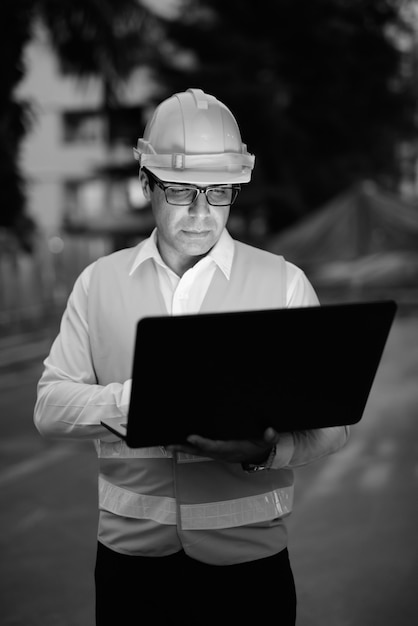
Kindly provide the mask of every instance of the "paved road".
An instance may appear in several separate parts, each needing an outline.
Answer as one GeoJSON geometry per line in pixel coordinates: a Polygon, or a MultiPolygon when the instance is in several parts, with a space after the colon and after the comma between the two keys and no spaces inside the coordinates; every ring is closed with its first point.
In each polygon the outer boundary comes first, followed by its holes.
{"type": "Polygon", "coordinates": [[[39,377],[40,366],[32,364],[0,377],[0,413],[6,433],[1,442],[0,483],[2,502],[0,513],[0,536],[2,557],[0,561],[0,623],[5,626],[88,626],[94,623],[92,599],[93,585],[91,574],[94,558],[96,511],[95,456],[89,444],[65,444],[43,440],[35,431],[32,420],[36,381],[39,377]]]}
{"type": "MultiPolygon", "coordinates": [[[[418,389],[416,382],[418,367],[418,317],[398,320],[392,333],[362,422],[353,429],[349,445],[339,454],[297,471],[296,509],[289,522],[290,548],[299,595],[298,626],[416,626],[418,619],[416,596],[418,575],[418,389]]],[[[0,368],[0,409],[3,431],[0,447],[0,484],[2,499],[0,514],[0,537],[2,557],[0,561],[0,623],[4,626],[89,626],[94,624],[92,596],[96,521],[96,459],[90,444],[52,442],[41,439],[31,424],[36,385],[41,366],[38,360],[19,362],[15,360],[10,368],[0,368]]],[[[273,617],[266,617],[266,611],[276,603],[272,597],[262,608],[263,621],[275,623],[273,617]]]]}

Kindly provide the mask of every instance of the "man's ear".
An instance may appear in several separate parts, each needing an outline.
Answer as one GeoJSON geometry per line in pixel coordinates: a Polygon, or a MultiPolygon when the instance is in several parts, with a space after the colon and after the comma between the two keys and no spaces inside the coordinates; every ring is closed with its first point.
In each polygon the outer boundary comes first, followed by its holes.
{"type": "Polygon", "coordinates": [[[149,182],[148,177],[145,172],[142,171],[144,170],[140,170],[139,174],[139,178],[143,192],[143,193],[145,197],[149,202],[151,200],[151,196],[149,182]]]}

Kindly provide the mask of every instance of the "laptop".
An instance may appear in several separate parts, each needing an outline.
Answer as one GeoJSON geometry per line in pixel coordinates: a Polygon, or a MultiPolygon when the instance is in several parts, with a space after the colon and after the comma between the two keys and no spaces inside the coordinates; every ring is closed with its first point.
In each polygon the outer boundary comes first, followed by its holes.
{"type": "Polygon", "coordinates": [[[282,432],[356,424],[362,418],[397,308],[393,299],[295,308],[143,318],[138,322],[132,374],[132,388],[127,422],[113,419],[103,420],[102,424],[126,441],[128,446],[134,448],[182,443],[192,434],[220,440],[258,438],[269,425],[282,432]]]}

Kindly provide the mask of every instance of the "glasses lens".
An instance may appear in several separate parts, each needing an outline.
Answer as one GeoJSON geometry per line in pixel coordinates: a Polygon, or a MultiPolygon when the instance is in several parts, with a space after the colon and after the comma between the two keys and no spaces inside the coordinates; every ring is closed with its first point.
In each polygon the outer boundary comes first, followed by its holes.
{"type": "Polygon", "coordinates": [[[168,202],[173,204],[182,205],[186,205],[193,202],[196,196],[198,190],[193,187],[171,186],[166,188],[166,197],[168,202]]]}
{"type": "Polygon", "coordinates": [[[216,206],[230,205],[232,203],[233,191],[232,187],[215,187],[207,189],[207,198],[209,203],[216,206]]]}

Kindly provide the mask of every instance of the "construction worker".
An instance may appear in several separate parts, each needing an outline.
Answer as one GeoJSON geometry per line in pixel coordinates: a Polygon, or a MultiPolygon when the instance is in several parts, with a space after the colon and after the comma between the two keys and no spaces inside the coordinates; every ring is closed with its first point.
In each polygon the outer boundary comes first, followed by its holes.
{"type": "MultiPolygon", "coordinates": [[[[83,271],[71,292],[59,333],[44,364],[34,415],[36,426],[43,436],[94,440],[99,459],[99,512],[96,568],[96,625],[135,623],[166,623],[168,619],[177,619],[183,624],[295,624],[296,588],[288,556],[285,520],[292,510],[293,469],[339,450],[347,442],[348,429],[339,427],[281,434],[268,427],[261,440],[212,441],[195,434],[184,445],[132,449],[101,425],[101,419],[127,417],[131,385],[131,366],[137,320],[147,315],[172,315],[210,311],[300,307],[318,304],[317,296],[302,270],[280,257],[232,239],[226,228],[229,213],[242,185],[250,181],[255,159],[247,150],[232,112],[222,102],[198,89],[189,89],[164,100],[156,109],[135,149],[143,193],[151,203],[156,226],[150,237],[136,246],[99,259],[83,271]]],[[[210,380],[199,381],[199,359],[205,356],[196,345],[196,368],[184,376],[210,393],[210,380]]],[[[166,355],[156,336],[155,349],[161,353],[161,371],[154,376],[168,375],[175,362],[175,355],[166,355]]],[[[220,346],[226,357],[218,366],[228,367],[227,346],[220,346]]]]}

